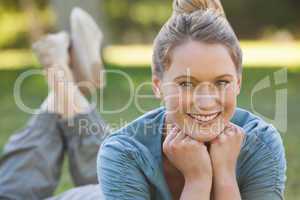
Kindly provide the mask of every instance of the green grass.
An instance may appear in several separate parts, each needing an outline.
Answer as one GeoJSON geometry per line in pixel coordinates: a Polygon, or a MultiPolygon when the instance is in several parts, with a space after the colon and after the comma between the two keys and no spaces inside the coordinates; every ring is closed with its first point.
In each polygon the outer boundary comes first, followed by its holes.
{"type": "MultiPolygon", "coordinates": [[[[299,119],[300,109],[299,105],[300,99],[300,68],[294,68],[288,71],[288,83],[280,86],[276,86],[272,83],[272,87],[261,91],[255,94],[253,101],[257,111],[272,119],[272,116],[275,104],[274,91],[277,88],[288,88],[288,128],[287,133],[282,134],[285,146],[288,163],[288,178],[286,196],[286,200],[295,200],[300,198],[300,173],[300,158],[299,149],[300,137],[298,136],[299,130],[299,119]]],[[[0,70],[0,114],[0,152],[8,138],[13,132],[21,128],[25,124],[29,117],[29,115],[23,112],[16,106],[13,95],[13,86],[16,79],[26,69],[4,70],[0,70]]],[[[120,107],[126,103],[128,95],[128,85],[123,78],[121,79],[115,75],[109,74],[107,78],[107,86],[103,91],[104,95],[103,106],[107,109],[120,107]]],[[[238,101],[240,106],[250,110],[250,91],[258,81],[267,76],[272,76],[273,72],[278,68],[245,68],[243,78],[243,89],[238,101]]],[[[47,92],[47,87],[42,77],[35,77],[25,81],[22,90],[22,95],[25,103],[37,108],[46,96],[47,92]]],[[[129,122],[141,114],[132,102],[129,108],[118,114],[101,114],[108,123],[119,123],[121,119],[129,122]]],[[[135,86],[145,81],[150,81],[150,67],[142,68],[119,68],[131,76],[135,86]]],[[[67,170],[67,163],[65,162],[61,181],[56,193],[59,193],[73,187],[67,170]]],[[[142,100],[143,109],[148,110],[158,106],[159,102],[155,100],[142,100]]],[[[151,94],[151,87],[149,86],[142,89],[143,94],[151,94]]]]}

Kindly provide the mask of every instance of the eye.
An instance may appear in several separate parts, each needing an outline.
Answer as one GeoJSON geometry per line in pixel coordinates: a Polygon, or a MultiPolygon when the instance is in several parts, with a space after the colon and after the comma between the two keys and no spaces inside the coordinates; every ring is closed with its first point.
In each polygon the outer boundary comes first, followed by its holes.
{"type": "Polygon", "coordinates": [[[225,80],[219,80],[216,82],[216,86],[219,87],[226,87],[230,82],[231,81],[225,80]]]}
{"type": "Polygon", "coordinates": [[[195,85],[191,82],[183,81],[184,82],[180,82],[179,85],[183,87],[192,87],[195,85]]]}

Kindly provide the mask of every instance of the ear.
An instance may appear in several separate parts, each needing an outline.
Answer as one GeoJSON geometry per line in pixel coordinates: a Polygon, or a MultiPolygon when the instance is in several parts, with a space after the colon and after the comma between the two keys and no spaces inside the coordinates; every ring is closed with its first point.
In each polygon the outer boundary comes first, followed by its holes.
{"type": "Polygon", "coordinates": [[[161,88],[161,82],[160,78],[155,75],[152,75],[152,89],[154,94],[156,98],[160,99],[162,97],[161,88]]]}
{"type": "Polygon", "coordinates": [[[237,81],[236,94],[239,95],[241,90],[242,82],[242,76],[240,73],[237,78],[238,78],[237,81]]]}

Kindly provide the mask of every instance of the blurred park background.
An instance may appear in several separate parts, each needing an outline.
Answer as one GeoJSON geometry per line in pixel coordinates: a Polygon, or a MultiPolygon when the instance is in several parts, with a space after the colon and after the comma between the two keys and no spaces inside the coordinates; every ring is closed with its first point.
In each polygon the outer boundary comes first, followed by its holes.
{"type": "MultiPolygon", "coordinates": [[[[10,135],[16,130],[21,128],[28,119],[29,114],[22,112],[15,104],[13,93],[14,82],[21,73],[29,69],[41,67],[30,50],[31,43],[46,33],[64,29],[68,30],[68,24],[70,8],[76,5],[85,9],[95,18],[105,34],[103,57],[106,68],[120,69],[129,74],[133,79],[136,85],[150,80],[151,45],[154,38],[162,25],[170,16],[172,0],[66,0],[0,0],[0,123],[0,153],[10,135]]],[[[252,0],[222,0],[228,18],[241,41],[244,54],[243,88],[238,105],[251,111],[251,102],[255,106],[255,110],[268,118],[273,120],[276,102],[275,93],[277,89],[288,89],[288,110],[287,131],[282,132],[282,136],[286,149],[286,154],[288,162],[288,177],[286,195],[286,200],[295,200],[300,199],[300,139],[299,135],[300,94],[300,0],[274,0],[270,1],[252,0]],[[271,86],[256,93],[251,101],[250,94],[254,86],[265,77],[271,77],[272,82],[271,86]],[[276,85],[273,74],[282,68],[287,69],[287,83],[276,85]]],[[[104,95],[104,108],[117,108],[123,106],[128,96],[128,87],[125,81],[113,75],[107,75],[107,87],[103,89],[104,95]]],[[[36,108],[47,95],[47,86],[42,77],[37,76],[25,81],[22,90],[22,96],[26,104],[36,108]]],[[[117,114],[103,114],[104,119],[109,123],[116,123],[122,118],[129,121],[135,118],[141,114],[133,103],[127,110],[117,114]]],[[[68,172],[68,163],[65,162],[61,181],[56,193],[64,191],[73,186],[68,172]]],[[[160,104],[157,100],[143,100],[143,110],[149,110],[155,108],[160,104]]],[[[152,94],[150,86],[141,89],[144,94],[152,94]]]]}

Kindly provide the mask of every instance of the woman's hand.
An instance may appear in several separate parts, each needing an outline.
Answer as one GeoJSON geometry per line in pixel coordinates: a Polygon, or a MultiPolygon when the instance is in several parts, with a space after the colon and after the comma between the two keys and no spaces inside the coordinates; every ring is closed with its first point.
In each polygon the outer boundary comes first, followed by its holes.
{"type": "Polygon", "coordinates": [[[205,199],[210,199],[210,194],[212,182],[212,170],[211,161],[207,149],[206,145],[195,140],[186,135],[181,131],[177,128],[173,128],[167,135],[165,140],[163,144],[163,151],[166,156],[170,161],[183,175],[185,179],[185,185],[183,191],[181,195],[181,199],[191,199],[189,200],[198,199],[200,195],[205,199]]]}
{"type": "Polygon", "coordinates": [[[164,153],[170,161],[177,169],[181,171],[185,178],[196,177],[210,179],[212,176],[212,169],[211,162],[208,151],[206,145],[195,140],[190,137],[191,136],[186,135],[176,127],[168,133],[165,140],[163,144],[163,151],[164,153]]]}
{"type": "Polygon", "coordinates": [[[239,127],[231,123],[225,128],[222,134],[219,135],[216,139],[211,142],[210,149],[210,157],[212,162],[213,174],[213,193],[214,199],[240,199],[239,189],[236,180],[236,165],[237,161],[240,151],[243,140],[245,136],[243,130],[239,127]],[[230,195],[228,198],[225,196],[230,195]]]}
{"type": "Polygon", "coordinates": [[[235,171],[237,159],[239,155],[244,136],[244,134],[243,130],[239,127],[231,123],[224,129],[224,130],[216,139],[211,142],[210,151],[210,155],[213,167],[213,170],[214,174],[227,173],[235,174],[235,171]]]}

